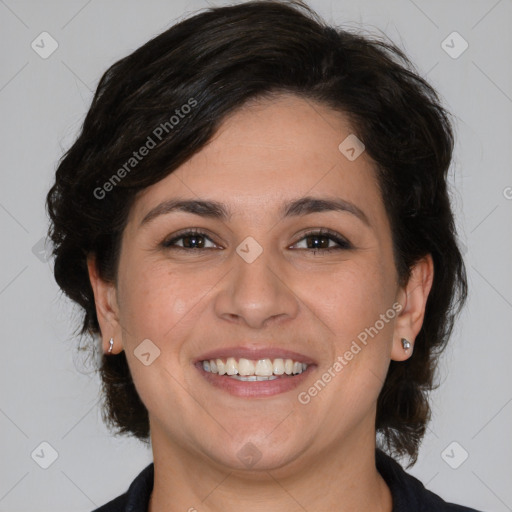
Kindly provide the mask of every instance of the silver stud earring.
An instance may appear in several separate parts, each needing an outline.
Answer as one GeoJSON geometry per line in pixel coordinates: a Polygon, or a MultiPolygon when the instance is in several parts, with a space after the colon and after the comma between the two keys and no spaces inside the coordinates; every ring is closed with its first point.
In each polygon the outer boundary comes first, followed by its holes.
{"type": "Polygon", "coordinates": [[[114,343],[114,339],[112,338],[110,338],[110,342],[109,340],[110,346],[108,350],[109,355],[112,351],[114,343]]]}
{"type": "Polygon", "coordinates": [[[407,339],[403,338],[401,340],[403,347],[403,348],[406,352],[411,346],[411,344],[407,339]]]}

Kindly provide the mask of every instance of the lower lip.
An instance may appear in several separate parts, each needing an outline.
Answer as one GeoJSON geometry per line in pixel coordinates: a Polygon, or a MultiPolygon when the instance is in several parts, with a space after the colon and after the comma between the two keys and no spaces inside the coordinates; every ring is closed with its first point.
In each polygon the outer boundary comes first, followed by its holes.
{"type": "Polygon", "coordinates": [[[264,381],[241,381],[225,375],[221,376],[210,372],[206,372],[202,367],[202,363],[198,362],[195,366],[207,382],[233,395],[248,398],[263,398],[272,396],[293,390],[306,380],[316,365],[309,365],[302,373],[290,376],[286,375],[280,376],[276,379],[264,381]]]}

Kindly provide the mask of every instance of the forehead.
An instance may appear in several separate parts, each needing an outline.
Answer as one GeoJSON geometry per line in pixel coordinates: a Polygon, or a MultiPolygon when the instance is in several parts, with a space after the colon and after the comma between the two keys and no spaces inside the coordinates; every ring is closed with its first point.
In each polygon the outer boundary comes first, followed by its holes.
{"type": "Polygon", "coordinates": [[[292,95],[280,95],[273,98],[252,101],[226,118],[215,135],[203,149],[161,181],[149,187],[140,193],[132,211],[134,219],[140,222],[156,204],[174,197],[197,199],[210,199],[222,202],[236,215],[254,219],[254,214],[275,213],[282,210],[282,203],[306,196],[338,197],[365,208],[369,217],[382,215],[383,207],[372,161],[364,152],[354,160],[350,160],[340,149],[340,144],[354,135],[346,116],[318,103],[292,95]]]}

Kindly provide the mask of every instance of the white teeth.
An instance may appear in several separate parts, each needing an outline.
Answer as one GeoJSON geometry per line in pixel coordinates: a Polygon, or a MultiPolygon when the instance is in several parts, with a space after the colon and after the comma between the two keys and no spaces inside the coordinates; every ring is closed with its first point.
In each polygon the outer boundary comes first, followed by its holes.
{"type": "Polygon", "coordinates": [[[229,357],[226,362],[225,369],[227,375],[234,375],[238,374],[238,366],[236,361],[233,357],[229,357]]]}
{"type": "Polygon", "coordinates": [[[234,375],[232,378],[243,381],[259,381],[274,380],[278,378],[278,377],[273,375],[269,376],[259,376],[253,375],[249,376],[245,376],[234,375]]]}
{"type": "Polygon", "coordinates": [[[225,366],[224,362],[220,359],[216,359],[216,361],[217,371],[219,375],[223,375],[227,372],[225,370],[225,366]]]}
{"type": "Polygon", "coordinates": [[[238,371],[239,375],[244,376],[255,375],[255,367],[253,362],[247,359],[241,358],[238,363],[238,371]]]}
{"type": "Polygon", "coordinates": [[[260,376],[268,376],[272,375],[273,371],[273,367],[272,363],[270,359],[264,359],[262,360],[258,360],[255,369],[255,375],[260,376]]]}
{"type": "Polygon", "coordinates": [[[280,375],[284,374],[284,364],[283,360],[279,358],[280,359],[275,359],[273,363],[273,373],[276,375],[280,375]]]}
{"type": "Polygon", "coordinates": [[[307,369],[308,365],[291,359],[287,359],[277,358],[272,361],[268,358],[255,361],[244,358],[237,359],[233,357],[228,357],[227,360],[217,359],[206,360],[201,363],[204,371],[221,375],[227,375],[236,379],[245,381],[272,380],[277,376],[284,375],[300,374],[307,369]]]}

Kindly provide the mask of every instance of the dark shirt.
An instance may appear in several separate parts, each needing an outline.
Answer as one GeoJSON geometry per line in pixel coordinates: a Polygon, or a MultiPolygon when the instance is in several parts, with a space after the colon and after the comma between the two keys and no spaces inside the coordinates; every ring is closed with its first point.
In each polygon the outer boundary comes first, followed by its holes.
{"type": "MultiPolygon", "coordinates": [[[[390,489],[392,495],[393,505],[392,512],[482,512],[472,508],[446,502],[437,495],[426,489],[418,479],[404,471],[400,464],[384,452],[377,448],[376,453],[376,467],[390,489]]],[[[139,474],[131,484],[127,492],[92,512],[147,512],[150,497],[153,487],[154,463],[151,463],[139,474]]]]}

